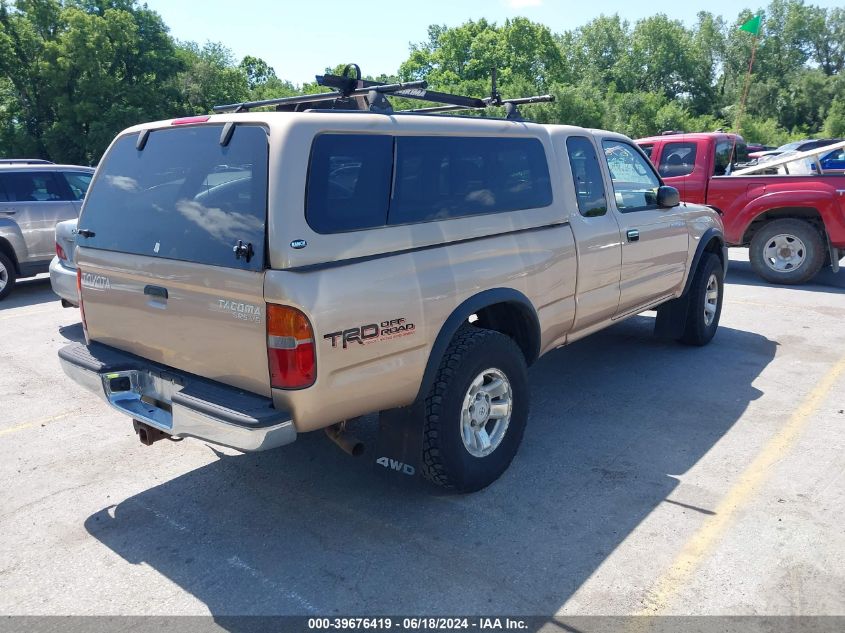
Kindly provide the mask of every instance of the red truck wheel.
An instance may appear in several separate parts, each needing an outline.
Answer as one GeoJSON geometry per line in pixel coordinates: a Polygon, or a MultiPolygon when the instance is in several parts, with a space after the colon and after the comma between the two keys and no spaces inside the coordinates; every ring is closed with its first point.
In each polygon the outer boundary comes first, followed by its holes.
{"type": "Polygon", "coordinates": [[[801,284],[807,282],[816,275],[824,264],[824,246],[822,237],[817,229],[805,221],[793,219],[782,219],[769,222],[757,231],[752,239],[750,247],[750,262],[756,273],[770,283],[785,284],[801,284]]]}

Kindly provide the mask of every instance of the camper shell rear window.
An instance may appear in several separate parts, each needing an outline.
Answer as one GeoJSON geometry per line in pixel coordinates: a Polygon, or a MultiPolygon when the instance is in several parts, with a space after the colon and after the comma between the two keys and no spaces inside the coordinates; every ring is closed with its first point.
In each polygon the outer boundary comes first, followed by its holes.
{"type": "Polygon", "coordinates": [[[268,165],[268,139],[266,129],[259,125],[237,125],[227,144],[220,144],[223,125],[204,124],[157,129],[150,132],[145,143],[138,143],[138,134],[126,135],[118,139],[104,158],[86,198],[79,224],[90,236],[80,235],[79,244],[84,247],[247,270],[261,270],[264,266],[268,165]],[[236,258],[235,247],[239,243],[251,246],[252,256],[236,258]]]}

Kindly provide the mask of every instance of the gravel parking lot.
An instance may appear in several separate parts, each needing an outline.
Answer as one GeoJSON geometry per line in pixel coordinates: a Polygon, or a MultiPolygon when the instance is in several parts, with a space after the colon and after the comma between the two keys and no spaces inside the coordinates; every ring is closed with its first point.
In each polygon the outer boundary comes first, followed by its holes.
{"type": "Polygon", "coordinates": [[[750,270],[744,251],[733,252],[721,329],[710,347],[692,349],[651,338],[652,315],[642,315],[545,357],[531,370],[532,414],[521,451],[502,479],[482,493],[457,497],[383,478],[367,458],[350,458],[319,434],[304,435],[293,445],[268,453],[243,455],[194,440],[141,446],[129,420],[90,397],[61,373],[55,351],[82,334],[76,309],[62,309],[45,279],[27,281],[0,306],[0,543],[0,614],[555,614],[845,614],[845,413],[845,276],[824,271],[814,284],[796,288],[764,286],[750,270]]]}

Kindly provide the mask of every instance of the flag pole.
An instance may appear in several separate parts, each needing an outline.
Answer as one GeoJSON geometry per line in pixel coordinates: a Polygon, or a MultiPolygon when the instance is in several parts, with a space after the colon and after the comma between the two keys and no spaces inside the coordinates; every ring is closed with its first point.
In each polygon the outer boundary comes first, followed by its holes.
{"type": "Polygon", "coordinates": [[[754,28],[750,60],[745,78],[737,115],[734,125],[735,134],[728,162],[728,169],[733,161],[737,139],[741,132],[742,119],[750,86],[751,77],[759,39],[761,15],[759,15],[754,18],[742,26],[740,30],[745,30],[751,23],[756,21],[754,28]]]}

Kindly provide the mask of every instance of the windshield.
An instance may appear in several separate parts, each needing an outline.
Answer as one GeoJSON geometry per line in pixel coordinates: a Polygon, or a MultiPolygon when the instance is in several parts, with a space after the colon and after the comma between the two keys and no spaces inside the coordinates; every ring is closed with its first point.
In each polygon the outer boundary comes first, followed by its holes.
{"type": "Polygon", "coordinates": [[[263,269],[267,195],[268,142],[265,130],[260,126],[238,125],[227,146],[220,145],[222,125],[200,125],[151,131],[143,150],[136,149],[138,135],[132,134],[118,139],[105,158],[87,196],[79,226],[94,235],[80,237],[79,245],[86,247],[249,270],[263,269]],[[251,246],[251,255],[243,248],[237,258],[234,249],[239,242],[251,246]]]}

